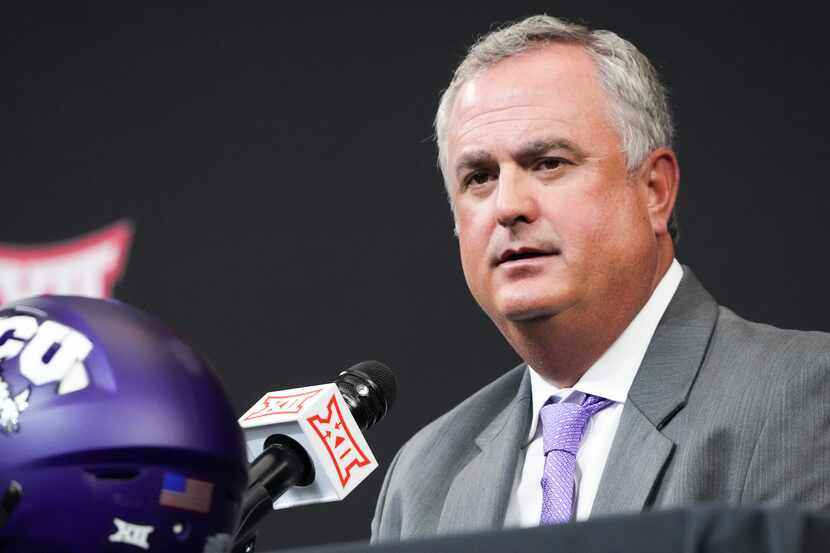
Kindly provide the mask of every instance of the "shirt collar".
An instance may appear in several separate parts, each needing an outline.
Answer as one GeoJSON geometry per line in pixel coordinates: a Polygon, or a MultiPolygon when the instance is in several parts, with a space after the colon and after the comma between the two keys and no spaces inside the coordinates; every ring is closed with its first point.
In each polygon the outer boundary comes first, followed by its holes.
{"type": "Polygon", "coordinates": [[[528,437],[528,443],[536,436],[539,412],[544,404],[552,396],[562,401],[580,401],[587,394],[598,396],[620,403],[624,402],[658,324],[676,291],[683,276],[683,269],[675,258],[669,268],[645,305],[615,341],[571,388],[560,388],[548,382],[528,364],[531,386],[533,415],[528,437]]]}

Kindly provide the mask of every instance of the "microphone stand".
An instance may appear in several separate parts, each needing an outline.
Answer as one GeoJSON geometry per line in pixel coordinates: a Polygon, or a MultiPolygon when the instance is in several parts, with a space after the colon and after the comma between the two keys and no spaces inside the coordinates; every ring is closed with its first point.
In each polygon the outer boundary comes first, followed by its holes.
{"type": "Polygon", "coordinates": [[[249,472],[251,483],[243,495],[242,502],[240,523],[236,532],[232,553],[252,553],[255,546],[256,536],[255,528],[264,517],[273,510],[272,504],[292,486],[305,486],[314,482],[315,474],[313,463],[304,448],[296,441],[286,435],[272,435],[266,440],[264,450],[252,463],[249,472]]]}

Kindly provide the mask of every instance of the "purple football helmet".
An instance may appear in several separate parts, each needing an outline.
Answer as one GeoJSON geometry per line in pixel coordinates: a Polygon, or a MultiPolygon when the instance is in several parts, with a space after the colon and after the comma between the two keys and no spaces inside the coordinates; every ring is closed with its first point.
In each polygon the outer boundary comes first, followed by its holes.
{"type": "Polygon", "coordinates": [[[44,296],[9,304],[0,311],[0,552],[69,553],[164,551],[207,553],[229,552],[247,477],[247,462],[243,436],[232,409],[215,375],[205,362],[157,320],[136,309],[116,301],[64,296],[44,296]]]}

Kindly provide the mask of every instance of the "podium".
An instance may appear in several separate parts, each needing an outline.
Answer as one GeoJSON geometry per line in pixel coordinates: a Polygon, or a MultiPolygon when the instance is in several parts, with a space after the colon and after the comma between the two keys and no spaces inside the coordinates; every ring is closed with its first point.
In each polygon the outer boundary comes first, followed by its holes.
{"type": "Polygon", "coordinates": [[[284,553],[479,553],[485,552],[536,553],[548,552],[581,553],[805,553],[830,551],[830,513],[803,512],[796,507],[754,508],[731,508],[713,505],[621,516],[603,517],[587,521],[542,528],[518,529],[457,535],[384,544],[349,543],[278,551],[284,553]]]}

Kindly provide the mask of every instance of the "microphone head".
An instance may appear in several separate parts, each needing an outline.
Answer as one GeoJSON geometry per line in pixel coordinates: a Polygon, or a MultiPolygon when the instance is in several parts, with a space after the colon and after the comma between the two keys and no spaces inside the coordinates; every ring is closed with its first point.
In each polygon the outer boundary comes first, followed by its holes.
{"type": "Polygon", "coordinates": [[[348,404],[358,426],[365,431],[379,421],[389,410],[396,399],[397,391],[396,380],[392,371],[384,364],[373,360],[359,363],[340,373],[335,383],[348,404]]]}

